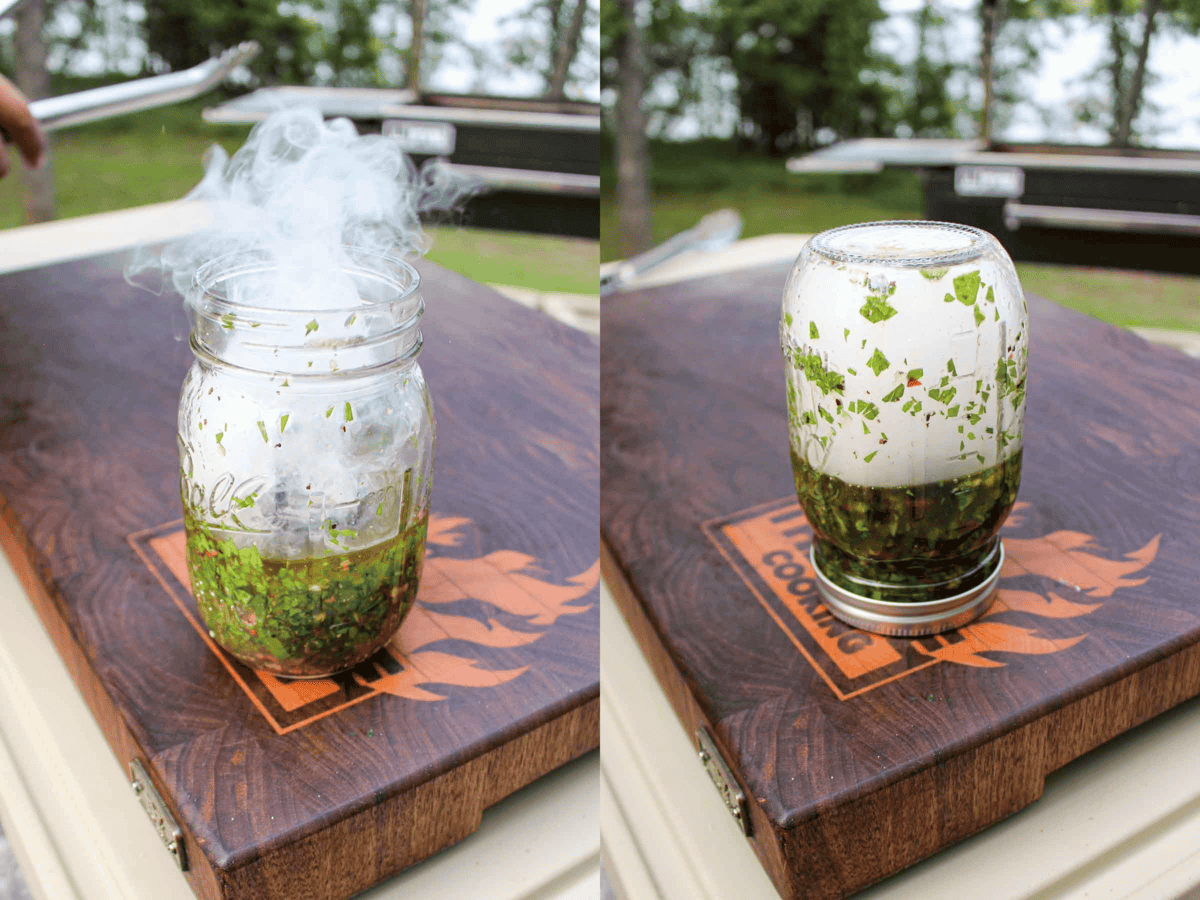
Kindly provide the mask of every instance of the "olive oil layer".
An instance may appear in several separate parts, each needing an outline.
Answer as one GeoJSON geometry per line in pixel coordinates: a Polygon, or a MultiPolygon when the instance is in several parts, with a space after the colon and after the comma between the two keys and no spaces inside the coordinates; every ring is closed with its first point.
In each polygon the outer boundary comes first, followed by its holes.
{"type": "Polygon", "coordinates": [[[851,484],[816,470],[792,449],[791,460],[798,499],[814,532],[817,563],[830,581],[848,591],[875,599],[902,602],[918,602],[941,599],[969,589],[984,581],[995,568],[989,561],[998,543],[998,532],[1013,505],[1020,484],[1021,450],[998,464],[969,475],[921,485],[880,488],[851,484]]]}

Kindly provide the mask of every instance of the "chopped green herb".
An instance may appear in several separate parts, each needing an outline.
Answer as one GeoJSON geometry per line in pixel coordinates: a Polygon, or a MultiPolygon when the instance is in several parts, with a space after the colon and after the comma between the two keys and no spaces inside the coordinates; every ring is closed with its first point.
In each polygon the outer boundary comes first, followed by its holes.
{"type": "Polygon", "coordinates": [[[964,573],[974,570],[994,552],[998,531],[1014,502],[1019,484],[1021,455],[1018,451],[998,464],[974,473],[933,483],[892,487],[873,487],[851,484],[817,470],[792,448],[791,458],[798,500],[814,530],[814,554],[825,575],[841,587],[861,594],[864,585],[870,585],[875,599],[917,601],[938,599],[960,593],[973,585],[962,581],[964,573]]]}
{"type": "Polygon", "coordinates": [[[227,313],[220,318],[223,328],[230,329],[234,328],[234,315],[231,313],[227,313]]]}
{"type": "Polygon", "coordinates": [[[330,418],[334,410],[334,409],[333,405],[326,410],[325,416],[327,419],[330,418]]]}
{"type": "Polygon", "coordinates": [[[878,415],[878,407],[872,402],[859,399],[850,403],[848,408],[850,412],[861,414],[867,420],[874,420],[878,415]]]}
{"type": "Polygon", "coordinates": [[[876,450],[867,455],[863,458],[865,462],[870,463],[875,457],[879,451],[876,450]]]}
{"type": "Polygon", "coordinates": [[[357,313],[352,313],[345,322],[345,327],[351,327],[355,322],[357,317],[357,313]]]}
{"type": "Polygon", "coordinates": [[[908,370],[907,377],[908,380],[919,380],[923,375],[923,369],[919,368],[908,370]]]}
{"type": "MultiPolygon", "coordinates": [[[[974,319],[977,326],[981,324],[984,320],[984,315],[979,307],[980,306],[975,306],[973,311],[974,313],[974,319]]],[[[998,312],[997,314],[997,321],[998,319],[998,312]]]]}
{"type": "Polygon", "coordinates": [[[222,538],[185,508],[186,559],[197,606],[213,638],[237,658],[253,668],[287,676],[325,676],[357,664],[390,639],[414,602],[424,551],[428,513],[413,516],[394,539],[361,550],[309,559],[263,558],[256,546],[238,547],[232,538],[222,538]]]}
{"type": "Polygon", "coordinates": [[[844,330],[844,341],[848,340],[848,336],[850,332],[850,329],[846,328],[844,330]]]}
{"type": "Polygon", "coordinates": [[[857,370],[853,368],[848,367],[847,370],[848,373],[855,376],[857,375],[857,370]]]}
{"type": "Polygon", "coordinates": [[[921,269],[921,275],[926,279],[932,281],[938,280],[946,275],[950,269],[946,268],[938,268],[936,269],[921,269]]]}
{"type": "Polygon", "coordinates": [[[947,369],[952,376],[957,376],[955,364],[952,358],[947,361],[947,369]]]}
{"type": "Polygon", "coordinates": [[[790,329],[793,324],[793,316],[789,313],[785,313],[784,318],[786,326],[790,329]]]}
{"type": "Polygon", "coordinates": [[[883,397],[883,402],[894,402],[899,400],[903,396],[905,388],[905,384],[899,384],[893,390],[883,397]]]}
{"type": "Polygon", "coordinates": [[[844,393],[844,377],[835,370],[827,369],[822,359],[816,352],[801,354],[797,348],[793,353],[793,366],[802,371],[808,380],[820,388],[823,396],[833,392],[840,394],[844,393]]]}
{"type": "Polygon", "coordinates": [[[289,414],[282,414],[280,420],[280,432],[283,433],[289,418],[289,414]]]}
{"type": "Polygon", "coordinates": [[[953,418],[957,416],[960,409],[960,406],[956,404],[946,410],[946,418],[953,418]]]}
{"type": "Polygon", "coordinates": [[[815,322],[810,322],[809,330],[810,338],[815,340],[819,338],[819,332],[815,322]]]}
{"type": "Polygon", "coordinates": [[[306,337],[312,333],[318,330],[319,326],[317,321],[315,318],[306,324],[306,337]]]}
{"type": "Polygon", "coordinates": [[[953,281],[956,298],[965,305],[974,305],[980,285],[980,271],[976,270],[956,277],[953,281]]]}
{"type": "Polygon", "coordinates": [[[883,371],[889,368],[890,364],[885,355],[876,347],[872,356],[867,363],[868,367],[872,369],[877,377],[883,371]]]}
{"type": "Polygon", "coordinates": [[[859,311],[862,316],[872,323],[877,323],[886,320],[897,314],[896,309],[890,305],[883,296],[869,295],[859,311]]]}
{"type": "Polygon", "coordinates": [[[269,438],[265,426],[265,422],[262,420],[258,420],[257,425],[264,442],[269,442],[269,438]]]}
{"type": "Polygon", "coordinates": [[[818,405],[817,410],[823,419],[824,418],[827,422],[831,423],[835,422],[833,416],[822,406],[818,405]]]}
{"type": "Polygon", "coordinates": [[[801,424],[810,425],[816,425],[816,419],[811,410],[805,410],[801,415],[800,420],[801,424]]]}

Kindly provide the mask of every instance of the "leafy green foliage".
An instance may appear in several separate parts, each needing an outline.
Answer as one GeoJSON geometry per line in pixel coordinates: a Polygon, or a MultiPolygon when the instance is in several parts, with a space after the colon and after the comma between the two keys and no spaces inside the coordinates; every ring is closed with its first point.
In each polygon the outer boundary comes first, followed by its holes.
{"type": "Polygon", "coordinates": [[[818,130],[828,128],[841,137],[888,134],[892,130],[887,111],[891,90],[869,74],[887,68],[883,60],[872,54],[870,36],[871,26],[885,17],[878,0],[841,0],[836,4],[819,0],[714,0],[710,21],[714,56],[727,62],[737,77],[737,92],[742,134],[755,146],[774,156],[814,146],[818,130]]]}

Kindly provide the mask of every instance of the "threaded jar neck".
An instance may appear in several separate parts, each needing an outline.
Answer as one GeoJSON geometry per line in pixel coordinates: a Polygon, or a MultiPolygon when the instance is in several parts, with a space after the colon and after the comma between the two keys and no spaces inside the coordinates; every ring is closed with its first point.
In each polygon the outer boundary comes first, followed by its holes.
{"type": "Polygon", "coordinates": [[[198,358],[209,358],[216,363],[262,373],[283,373],[296,378],[319,377],[377,369],[415,359],[421,347],[420,319],[425,305],[419,291],[420,276],[410,264],[396,257],[343,247],[335,259],[316,261],[269,254],[255,249],[215,258],[198,270],[185,302],[192,325],[191,343],[198,358]]]}

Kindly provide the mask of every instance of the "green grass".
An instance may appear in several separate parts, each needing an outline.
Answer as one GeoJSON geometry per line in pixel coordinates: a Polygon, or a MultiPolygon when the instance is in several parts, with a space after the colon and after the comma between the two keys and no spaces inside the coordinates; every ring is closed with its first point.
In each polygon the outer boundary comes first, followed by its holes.
{"type": "MultiPolygon", "coordinates": [[[[178,199],[196,185],[203,174],[202,156],[210,145],[218,142],[230,153],[241,145],[249,131],[247,127],[209,126],[199,116],[204,103],[195,101],[54,132],[51,136],[57,210],[59,219],[178,199]]],[[[0,183],[0,229],[23,224],[20,175],[14,172],[0,183]]],[[[14,157],[13,170],[19,166],[14,157]]]]}
{"type": "Polygon", "coordinates": [[[595,294],[599,292],[599,261],[598,242],[591,240],[476,229],[440,227],[430,229],[433,245],[425,258],[482,283],[520,286],[534,290],[574,293],[595,294]]]}
{"type": "MultiPolygon", "coordinates": [[[[179,199],[188,193],[203,176],[203,154],[215,142],[232,154],[243,143],[250,130],[247,126],[210,126],[201,119],[201,109],[218,101],[212,97],[53,132],[53,159],[58,217],[62,219],[179,199]]],[[[478,229],[440,227],[432,229],[433,249],[426,255],[433,261],[482,282],[515,285],[536,290],[593,293],[599,289],[597,241],[478,229]]],[[[20,177],[16,170],[0,183],[0,229],[23,224],[20,177]]],[[[89,84],[66,85],[63,90],[81,89],[89,84]]],[[[13,158],[14,170],[21,165],[13,158]]]]}
{"type": "MultiPolygon", "coordinates": [[[[695,224],[706,213],[725,207],[736,209],[743,218],[743,238],[772,233],[810,234],[843,224],[898,218],[921,218],[923,189],[915,174],[890,170],[878,175],[839,175],[798,176],[786,172],[784,160],[739,153],[731,143],[708,140],[681,144],[652,142],[652,231],[655,244],[695,224]]],[[[1200,277],[1086,267],[1018,264],[1018,272],[1024,288],[1082,312],[1123,327],[1144,326],[1200,331],[1200,277]]],[[[603,261],[622,258],[614,192],[615,177],[609,147],[607,153],[603,177],[606,190],[602,198],[600,256],[603,261]]]]}
{"type": "Polygon", "coordinates": [[[1023,288],[1063,305],[1122,327],[1146,326],[1200,332],[1200,277],[1126,270],[1024,263],[1018,263],[1017,268],[1023,288]]]}

